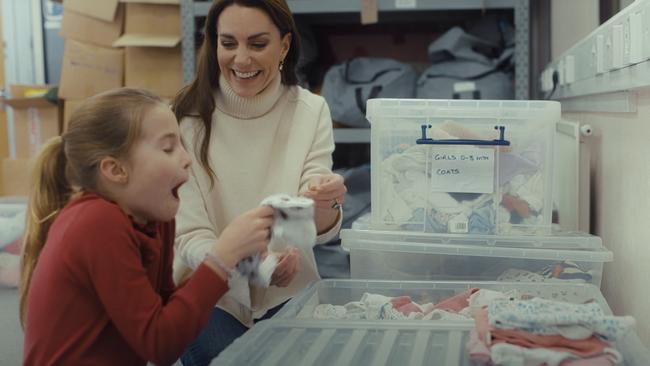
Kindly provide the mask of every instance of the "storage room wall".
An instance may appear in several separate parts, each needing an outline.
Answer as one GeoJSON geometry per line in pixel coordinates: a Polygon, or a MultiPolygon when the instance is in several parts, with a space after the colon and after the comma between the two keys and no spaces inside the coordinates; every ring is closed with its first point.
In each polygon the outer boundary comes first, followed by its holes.
{"type": "MultiPolygon", "coordinates": [[[[637,320],[639,336],[646,344],[650,344],[650,312],[646,311],[650,300],[648,288],[648,276],[650,265],[650,169],[650,145],[647,140],[650,135],[650,89],[637,91],[637,111],[632,113],[563,113],[563,118],[589,124],[593,127],[594,134],[586,140],[591,153],[591,168],[590,179],[583,180],[591,183],[591,212],[580,211],[580,215],[590,215],[592,233],[601,237],[604,243],[614,254],[614,262],[605,265],[602,291],[615,314],[633,315],[637,320]]],[[[593,0],[575,0],[570,1],[554,0],[552,4],[552,21],[551,42],[554,58],[583,38],[598,26],[598,2],[593,0]]]]}

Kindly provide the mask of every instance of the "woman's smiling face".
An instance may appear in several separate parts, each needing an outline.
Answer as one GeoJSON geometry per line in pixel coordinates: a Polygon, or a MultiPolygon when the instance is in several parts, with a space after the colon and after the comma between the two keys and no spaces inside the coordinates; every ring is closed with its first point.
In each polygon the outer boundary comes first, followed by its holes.
{"type": "Polygon", "coordinates": [[[245,7],[235,4],[225,8],[219,16],[217,23],[217,58],[220,70],[225,79],[236,94],[245,98],[250,98],[262,92],[279,73],[279,65],[288,52],[291,41],[291,34],[287,34],[283,37],[267,13],[256,7],[245,7]]]}

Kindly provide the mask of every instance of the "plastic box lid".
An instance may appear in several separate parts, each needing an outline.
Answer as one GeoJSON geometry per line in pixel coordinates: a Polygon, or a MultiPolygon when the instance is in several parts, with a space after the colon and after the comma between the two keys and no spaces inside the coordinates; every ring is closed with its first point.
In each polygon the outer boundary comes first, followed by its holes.
{"type": "MultiPolygon", "coordinates": [[[[584,303],[588,301],[594,301],[598,303],[605,314],[611,316],[612,312],[607,302],[598,288],[591,284],[561,282],[549,283],[532,283],[489,281],[395,281],[351,279],[327,279],[314,282],[307,288],[288,302],[274,317],[278,318],[299,319],[312,318],[313,307],[322,303],[328,303],[336,305],[343,305],[352,301],[358,301],[361,294],[365,292],[392,297],[406,295],[412,296],[414,302],[419,302],[416,296],[429,295],[443,292],[444,296],[432,296],[436,302],[448,297],[451,290],[455,294],[474,288],[487,289],[504,292],[515,289],[526,294],[551,300],[562,301],[573,303],[584,303]]],[[[467,322],[474,322],[468,318],[467,322]]]]}
{"type": "Polygon", "coordinates": [[[522,243],[516,247],[494,246],[470,244],[465,245],[437,243],[425,238],[407,236],[401,239],[390,235],[382,235],[382,232],[345,229],[340,234],[342,247],[348,250],[368,250],[386,252],[420,253],[425,254],[452,255],[510,258],[518,258],[534,260],[563,260],[597,262],[613,262],[613,253],[604,247],[596,249],[574,249],[570,250],[538,248],[533,245],[522,243]]]}
{"type": "Polygon", "coordinates": [[[393,117],[408,118],[420,118],[433,115],[437,117],[475,117],[487,119],[499,118],[526,119],[537,119],[542,114],[546,113],[553,118],[559,118],[561,111],[561,104],[556,101],[518,100],[477,100],[433,99],[409,99],[387,98],[368,99],[366,114],[370,123],[375,124],[384,119],[393,117]]]}
{"type": "Polygon", "coordinates": [[[551,249],[603,249],[602,239],[598,236],[578,231],[566,231],[556,224],[552,225],[550,235],[482,235],[476,234],[466,235],[404,231],[373,230],[369,229],[370,213],[360,217],[352,223],[351,229],[345,229],[341,231],[341,237],[350,240],[391,240],[397,242],[413,242],[433,244],[456,244],[461,245],[466,244],[488,246],[526,248],[551,249]]]}
{"type": "Polygon", "coordinates": [[[474,364],[469,360],[465,347],[472,325],[467,323],[454,323],[436,322],[434,326],[425,323],[409,322],[392,322],[374,323],[370,322],[332,321],[328,322],[303,320],[271,319],[260,322],[238,339],[211,362],[211,366],[234,365],[302,365],[344,366],[349,365],[408,365],[469,366],[474,364]]]}

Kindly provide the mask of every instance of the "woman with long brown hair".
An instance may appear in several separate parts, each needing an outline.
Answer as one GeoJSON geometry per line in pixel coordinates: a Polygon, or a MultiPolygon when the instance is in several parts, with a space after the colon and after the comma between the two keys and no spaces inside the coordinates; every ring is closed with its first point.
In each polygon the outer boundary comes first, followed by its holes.
{"type": "MultiPolygon", "coordinates": [[[[175,279],[179,282],[198,265],[208,245],[219,237],[224,227],[239,213],[256,206],[267,196],[277,193],[306,196],[315,200],[315,224],[318,232],[317,243],[328,242],[338,233],[341,221],[341,205],[346,190],[342,177],[331,172],[334,145],[330,112],[323,98],[297,86],[296,67],[300,52],[299,34],[287,3],[283,0],[216,0],[207,15],[196,78],[180,92],[173,102],[173,109],[180,123],[182,137],[196,161],[187,184],[179,191],[182,201],[177,220],[178,226],[175,257],[175,279]]],[[[185,365],[205,365],[235,339],[245,332],[256,320],[271,316],[285,302],[312,281],[319,279],[313,251],[290,250],[283,254],[272,278],[270,288],[258,288],[246,283],[230,281],[231,289],[217,305],[208,326],[181,359],[185,365]]]]}

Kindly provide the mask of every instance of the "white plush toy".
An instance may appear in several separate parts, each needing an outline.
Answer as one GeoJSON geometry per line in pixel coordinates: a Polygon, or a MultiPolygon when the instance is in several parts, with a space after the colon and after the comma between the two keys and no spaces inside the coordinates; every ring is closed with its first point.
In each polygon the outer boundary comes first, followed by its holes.
{"type": "Polygon", "coordinates": [[[312,250],[316,239],[316,229],[314,221],[314,203],[312,199],[301,197],[295,197],[285,194],[277,194],[268,197],[262,201],[260,205],[268,205],[274,208],[274,221],[271,228],[271,238],[268,247],[268,255],[263,259],[258,255],[251,257],[240,262],[237,266],[238,271],[243,275],[248,277],[250,283],[259,287],[268,287],[273,273],[278,264],[278,256],[291,246],[304,250],[312,250]]]}

